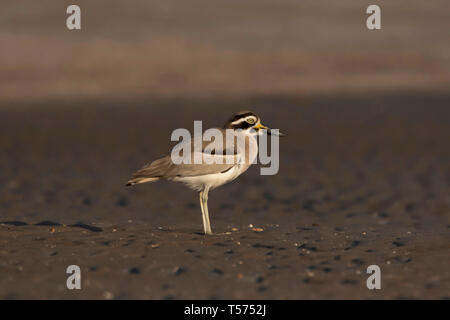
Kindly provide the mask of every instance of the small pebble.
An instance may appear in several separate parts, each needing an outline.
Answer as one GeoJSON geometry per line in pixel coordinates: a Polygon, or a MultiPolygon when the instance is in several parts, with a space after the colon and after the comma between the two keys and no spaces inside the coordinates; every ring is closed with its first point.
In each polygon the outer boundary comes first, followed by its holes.
{"type": "Polygon", "coordinates": [[[112,292],[106,291],[103,294],[103,298],[109,300],[114,299],[114,294],[112,292]]]}
{"type": "Polygon", "coordinates": [[[260,283],[264,281],[264,278],[263,277],[258,275],[258,276],[253,277],[253,282],[258,283],[260,283]]]}
{"type": "Polygon", "coordinates": [[[177,266],[172,270],[172,273],[175,275],[179,275],[185,272],[186,271],[183,267],[177,266]]]}
{"type": "Polygon", "coordinates": [[[128,270],[129,275],[130,274],[139,274],[140,272],[139,268],[135,267],[131,268],[128,270]]]}
{"type": "Polygon", "coordinates": [[[211,269],[211,274],[218,275],[223,275],[224,272],[220,269],[216,268],[215,267],[212,271],[211,269]]]}

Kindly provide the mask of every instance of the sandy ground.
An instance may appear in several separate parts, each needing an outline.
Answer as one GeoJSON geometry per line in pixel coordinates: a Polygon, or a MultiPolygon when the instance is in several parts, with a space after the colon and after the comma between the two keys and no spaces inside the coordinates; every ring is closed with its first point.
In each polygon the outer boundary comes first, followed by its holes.
{"type": "Polygon", "coordinates": [[[396,95],[313,97],[266,96],[241,98],[103,101],[55,102],[36,105],[2,105],[0,109],[0,299],[77,299],[81,298],[96,299],[295,299],[302,298],[349,299],[450,298],[450,149],[447,144],[450,134],[450,96],[443,94],[405,94],[396,95]],[[196,194],[180,185],[166,182],[125,188],[124,184],[134,170],[168,151],[170,133],[177,127],[192,128],[194,119],[205,119],[205,127],[221,125],[234,111],[249,108],[259,113],[267,124],[284,130],[289,136],[281,142],[280,172],[274,176],[260,176],[257,167],[252,168],[237,180],[210,193],[210,211],[215,236],[203,237],[201,215],[196,194]],[[82,289],[69,291],[65,286],[67,265],[80,265],[82,274],[82,289]],[[371,291],[366,288],[366,267],[373,264],[379,265],[382,273],[382,289],[371,291]],[[253,232],[249,223],[265,231],[253,232]]]}

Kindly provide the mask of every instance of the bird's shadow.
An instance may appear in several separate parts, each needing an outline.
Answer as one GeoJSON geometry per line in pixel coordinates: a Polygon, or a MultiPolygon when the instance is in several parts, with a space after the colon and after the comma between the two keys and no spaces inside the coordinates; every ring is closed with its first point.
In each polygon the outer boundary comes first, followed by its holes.
{"type": "MultiPolygon", "coordinates": [[[[0,224],[16,226],[18,227],[25,226],[33,225],[36,226],[43,226],[58,227],[63,226],[63,224],[56,222],[45,220],[34,224],[29,224],[25,222],[21,221],[0,221],[0,224]]],[[[80,222],[66,226],[68,227],[75,228],[80,228],[93,232],[101,232],[104,230],[103,229],[99,227],[93,226],[80,222]]]]}

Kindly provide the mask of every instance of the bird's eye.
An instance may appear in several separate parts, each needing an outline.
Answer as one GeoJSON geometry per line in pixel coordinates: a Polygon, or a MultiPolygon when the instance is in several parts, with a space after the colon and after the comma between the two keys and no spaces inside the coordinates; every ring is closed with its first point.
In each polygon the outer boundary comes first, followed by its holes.
{"type": "Polygon", "coordinates": [[[255,119],[253,118],[248,118],[247,121],[249,124],[254,124],[255,123],[255,119]]]}

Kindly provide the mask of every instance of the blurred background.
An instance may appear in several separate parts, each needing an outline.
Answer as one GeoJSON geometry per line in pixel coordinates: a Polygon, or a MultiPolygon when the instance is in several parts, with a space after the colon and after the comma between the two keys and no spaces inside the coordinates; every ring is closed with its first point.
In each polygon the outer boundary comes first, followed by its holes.
{"type": "Polygon", "coordinates": [[[334,1],[257,0],[241,1],[237,0],[221,1],[194,0],[187,2],[173,0],[161,1],[144,0],[118,1],[76,1],[82,12],[82,31],[70,31],[65,27],[66,9],[72,1],[36,0],[0,1],[0,99],[9,101],[60,98],[158,96],[197,96],[267,94],[299,94],[418,89],[427,90],[447,89],[450,81],[450,30],[448,21],[450,6],[446,0],[376,1],[382,10],[382,30],[372,32],[366,28],[366,8],[373,2],[352,0],[334,1]]]}
{"type": "Polygon", "coordinates": [[[88,298],[101,299],[297,299],[302,298],[351,299],[448,299],[450,290],[450,233],[450,2],[446,0],[367,1],[363,0],[163,0],[77,0],[0,0],[0,299],[88,298]],[[193,120],[204,120],[203,128],[221,125],[238,110],[256,111],[266,124],[288,134],[280,143],[280,172],[274,176],[260,176],[256,165],[234,182],[211,192],[208,200],[214,236],[204,238],[197,195],[180,185],[164,182],[124,188],[132,172],[169,151],[169,136],[175,128],[193,129],[193,120]],[[78,264],[82,271],[82,291],[65,289],[67,265],[78,264]],[[381,30],[373,31],[366,29],[366,9],[371,3],[381,6],[381,30]],[[382,271],[382,290],[367,290],[367,265],[378,264],[382,271]],[[66,8],[73,3],[81,7],[81,30],[66,29],[66,8]],[[260,227],[264,232],[253,232],[249,225],[260,227]]]}

